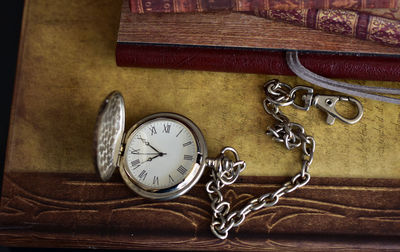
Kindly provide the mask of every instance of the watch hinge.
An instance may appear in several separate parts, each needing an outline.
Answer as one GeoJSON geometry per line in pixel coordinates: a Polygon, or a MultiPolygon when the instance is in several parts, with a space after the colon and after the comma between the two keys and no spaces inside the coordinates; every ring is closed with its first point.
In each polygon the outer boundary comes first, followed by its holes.
{"type": "Polygon", "coordinates": [[[121,156],[125,155],[124,154],[125,148],[125,143],[122,143],[120,147],[119,154],[121,156]]]}
{"type": "Polygon", "coordinates": [[[120,165],[121,160],[124,154],[126,143],[125,144],[125,139],[126,133],[123,133],[123,134],[120,147],[118,154],[118,156],[117,167],[121,166],[120,165]]]}

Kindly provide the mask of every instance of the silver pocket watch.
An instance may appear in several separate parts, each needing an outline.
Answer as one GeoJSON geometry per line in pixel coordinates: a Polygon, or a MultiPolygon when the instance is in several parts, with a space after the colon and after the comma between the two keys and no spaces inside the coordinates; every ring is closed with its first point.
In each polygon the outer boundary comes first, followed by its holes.
{"type": "Polygon", "coordinates": [[[289,180],[276,190],[264,194],[250,200],[240,208],[232,211],[231,203],[224,198],[221,189],[234,183],[246,166],[245,161],[241,160],[236,150],[231,147],[224,147],[216,158],[207,157],[207,149],[205,140],[199,128],[189,119],[181,115],[173,113],[158,113],[145,117],[134,125],[125,134],[125,109],[123,97],[119,92],[115,91],[108,96],[100,109],[97,121],[95,137],[95,160],[97,169],[102,179],[106,181],[111,177],[117,167],[125,183],[136,193],[147,198],[165,200],[176,198],[189,190],[198,181],[206,167],[210,169],[210,180],[205,185],[205,189],[210,199],[210,205],[212,212],[210,228],[212,233],[220,239],[225,239],[232,228],[237,227],[245,220],[246,215],[264,208],[271,207],[278,203],[281,197],[292,192],[308,183],[311,177],[309,170],[313,162],[316,143],[313,137],[307,134],[301,124],[292,122],[282,113],[281,108],[291,105],[298,109],[308,111],[313,104],[327,113],[327,123],[332,125],[336,117],[346,123],[353,124],[359,121],[363,114],[362,104],[354,98],[350,97],[319,95],[315,94],[312,88],[304,86],[293,87],[274,78],[263,85],[266,96],[263,102],[265,112],[275,118],[275,124],[267,128],[267,135],[271,135],[276,142],[284,144],[287,150],[300,149],[302,153],[302,159],[299,163],[301,170],[289,180]],[[338,101],[347,101],[357,106],[357,116],[353,118],[345,118],[336,111],[335,106],[338,101]],[[303,95],[303,106],[295,103],[296,94],[303,95]]]}
{"type": "Polygon", "coordinates": [[[199,128],[190,119],[175,113],[158,113],[147,116],[136,123],[125,133],[125,110],[124,99],[118,91],[113,91],[104,101],[100,109],[97,119],[95,135],[95,164],[102,180],[106,181],[110,179],[117,167],[121,176],[128,187],[141,196],[152,199],[167,200],[175,198],[187,192],[199,179],[204,171],[207,149],[204,137],[199,128]]]}

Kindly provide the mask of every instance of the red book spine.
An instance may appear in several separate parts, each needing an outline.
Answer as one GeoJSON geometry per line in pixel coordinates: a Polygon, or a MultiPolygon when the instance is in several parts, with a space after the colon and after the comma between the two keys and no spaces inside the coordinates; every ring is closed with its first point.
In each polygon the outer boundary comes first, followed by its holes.
{"type": "Polygon", "coordinates": [[[368,40],[381,43],[388,45],[400,47],[400,21],[376,16],[355,11],[334,9],[303,9],[301,10],[282,11],[280,10],[258,11],[255,12],[256,15],[269,19],[287,22],[292,24],[320,30],[327,32],[350,36],[365,40],[368,40]]]}
{"type": "Polygon", "coordinates": [[[280,0],[130,0],[130,8],[132,13],[158,12],[175,13],[194,12],[217,11],[221,10],[240,11],[269,10],[282,10],[305,9],[328,9],[332,8],[336,9],[340,8],[345,9],[353,9],[357,10],[362,9],[372,9],[376,8],[383,9],[393,9],[397,8],[398,0],[353,0],[351,1],[345,0],[288,0],[284,1],[280,0]]]}
{"type": "MultiPolygon", "coordinates": [[[[189,47],[148,45],[129,43],[118,43],[116,50],[116,61],[118,66],[182,69],[214,71],[287,75],[294,75],[288,67],[286,63],[284,52],[280,52],[264,50],[236,49],[201,47],[189,47]]],[[[312,71],[323,76],[331,78],[344,78],[389,81],[400,81],[400,58],[396,57],[368,56],[357,56],[322,54],[300,54],[300,59],[303,65],[312,71]]]]}

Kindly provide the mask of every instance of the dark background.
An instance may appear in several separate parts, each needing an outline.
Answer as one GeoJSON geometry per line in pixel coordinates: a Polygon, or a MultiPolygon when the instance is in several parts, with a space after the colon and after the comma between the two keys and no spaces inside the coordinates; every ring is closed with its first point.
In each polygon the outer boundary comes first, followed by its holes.
{"type": "Polygon", "coordinates": [[[13,0],[3,4],[2,17],[3,21],[2,46],[2,52],[1,77],[2,81],[0,93],[1,97],[0,98],[1,117],[0,124],[0,162],[1,166],[0,177],[0,185],[1,185],[4,167],[4,162],[7,139],[11,105],[17,59],[19,40],[23,6],[24,0],[13,0]]]}
{"type": "Polygon", "coordinates": [[[23,1],[21,0],[13,0],[3,4],[2,16],[3,20],[2,48],[2,59],[1,70],[2,82],[0,95],[1,95],[0,101],[1,115],[0,126],[1,142],[0,146],[1,154],[1,174],[3,173],[4,165],[4,157],[7,139],[9,122],[10,110],[13,90],[15,73],[17,60],[17,55],[19,42],[20,28],[22,19],[23,1]]]}
{"type": "MultiPolygon", "coordinates": [[[[1,119],[0,122],[0,162],[1,166],[0,177],[0,184],[1,186],[3,174],[5,154],[7,139],[9,122],[10,112],[15,74],[17,59],[18,48],[23,6],[24,1],[20,0],[13,0],[3,4],[2,13],[3,23],[2,46],[3,46],[2,53],[1,75],[3,82],[1,85],[0,96],[1,119]]],[[[12,249],[3,247],[2,248],[0,243],[0,252],[15,251],[27,251],[27,249],[17,248],[12,249]]]]}
{"type": "MultiPolygon", "coordinates": [[[[1,117],[0,124],[0,162],[1,166],[0,177],[0,187],[1,185],[4,168],[5,153],[7,141],[11,106],[17,60],[23,8],[24,2],[23,0],[13,0],[2,3],[3,32],[2,35],[2,57],[1,71],[2,81],[0,93],[1,97],[0,98],[1,117]]],[[[113,251],[111,250],[92,250],[70,249],[55,249],[49,248],[45,249],[39,248],[13,248],[3,247],[0,243],[0,252],[11,252],[28,251],[37,252],[58,251],[56,252],[67,251],[113,251]]]]}

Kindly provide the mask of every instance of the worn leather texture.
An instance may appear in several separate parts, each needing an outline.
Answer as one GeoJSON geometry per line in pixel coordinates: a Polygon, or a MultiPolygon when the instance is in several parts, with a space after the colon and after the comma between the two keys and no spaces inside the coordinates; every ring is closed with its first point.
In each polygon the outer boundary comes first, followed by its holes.
{"type": "Polygon", "coordinates": [[[193,12],[222,11],[230,10],[231,11],[244,11],[267,10],[282,10],[305,9],[327,9],[331,8],[338,9],[363,9],[367,8],[378,9],[393,9],[397,8],[398,2],[397,0],[370,0],[346,1],[336,0],[314,1],[301,1],[295,0],[283,1],[243,0],[199,0],[195,1],[187,0],[174,1],[174,2],[167,0],[130,0],[130,8],[133,13],[160,12],[170,13],[193,12]]]}
{"type": "MultiPolygon", "coordinates": [[[[178,69],[215,71],[245,73],[272,74],[294,75],[286,63],[284,52],[280,52],[268,50],[247,49],[233,48],[221,48],[186,46],[161,45],[126,43],[118,43],[116,49],[116,57],[117,65],[122,66],[178,69]]],[[[331,78],[348,78],[366,80],[391,81],[400,80],[400,58],[396,57],[372,56],[364,56],[312,53],[301,53],[300,58],[301,62],[310,70],[323,76],[331,78]]]]}
{"type": "MultiPolygon", "coordinates": [[[[216,156],[221,148],[227,145],[235,147],[248,165],[243,175],[283,176],[294,175],[300,168],[300,152],[287,150],[281,145],[272,141],[265,133],[267,127],[273,123],[273,118],[265,113],[262,104],[264,97],[262,87],[264,82],[272,78],[277,78],[292,85],[310,85],[293,76],[157,69],[117,67],[115,60],[115,50],[121,5],[121,1],[102,0],[94,2],[88,1],[64,1],[36,0],[27,2],[13,104],[5,171],[88,173],[94,173],[92,149],[97,112],[104,98],[113,90],[119,90],[124,96],[126,104],[126,130],[144,116],[158,112],[175,112],[185,115],[197,124],[205,136],[210,156],[216,156]]],[[[332,126],[325,124],[325,114],[314,108],[307,112],[283,107],[283,112],[293,121],[303,124],[307,134],[313,135],[317,143],[315,158],[312,168],[312,176],[333,177],[400,178],[399,162],[400,140],[400,107],[364,99],[360,99],[364,106],[365,117],[357,125],[346,125],[338,121],[332,126]]],[[[400,82],[346,80],[352,83],[398,87],[400,82]]],[[[330,94],[330,91],[317,89],[316,92],[330,94]]]]}

